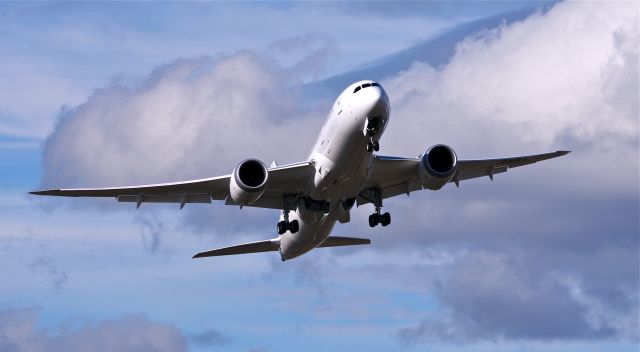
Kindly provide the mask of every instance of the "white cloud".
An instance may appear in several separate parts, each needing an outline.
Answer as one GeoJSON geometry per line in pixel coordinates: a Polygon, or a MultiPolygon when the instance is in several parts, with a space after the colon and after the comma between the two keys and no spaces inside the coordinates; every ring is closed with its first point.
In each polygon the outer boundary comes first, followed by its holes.
{"type": "Polygon", "coordinates": [[[584,143],[601,143],[600,139],[605,139],[604,144],[610,147],[637,141],[638,125],[638,11],[634,3],[560,3],[547,13],[538,13],[521,22],[497,28],[468,38],[459,44],[455,55],[443,69],[437,70],[420,63],[385,84],[392,98],[395,128],[387,143],[397,144],[405,140],[441,140],[446,137],[470,152],[478,146],[492,151],[515,145],[518,149],[537,147],[567,147],[571,138],[584,143]],[[398,134],[407,132],[406,125],[416,125],[423,138],[398,138],[398,134]]]}
{"type": "Polygon", "coordinates": [[[295,89],[290,87],[288,75],[272,61],[248,52],[243,52],[228,57],[187,59],[179,60],[157,69],[149,76],[133,84],[115,83],[98,91],[85,103],[63,113],[56,129],[47,141],[44,159],[44,183],[51,185],[94,185],[144,183],[210,176],[230,172],[242,158],[257,157],[268,163],[273,159],[283,162],[304,158],[322,121],[322,114],[312,114],[300,108],[295,89]]]}
{"type": "MultiPolygon", "coordinates": [[[[388,251],[388,247],[406,248],[434,255],[433,248],[446,248],[437,266],[438,273],[412,272],[408,281],[425,280],[424,286],[442,302],[442,322],[429,320],[404,330],[406,337],[420,342],[435,337],[452,339],[451,331],[471,339],[577,339],[626,337],[628,325],[638,325],[628,312],[637,311],[637,268],[619,269],[637,261],[637,223],[628,219],[637,214],[638,168],[638,10],[632,3],[558,3],[549,12],[537,14],[526,20],[483,33],[462,42],[448,65],[437,69],[418,63],[398,77],[383,82],[391,97],[393,114],[390,128],[381,145],[385,154],[417,155],[430,144],[441,142],[452,145],[462,158],[497,156],[570,148],[575,152],[564,158],[501,175],[493,189],[479,181],[464,182],[458,194],[448,190],[385,203],[395,215],[393,236],[377,237],[370,250],[380,248],[396,262],[409,260],[399,251],[388,251]],[[558,280],[558,275],[580,281],[579,289],[558,280]],[[597,326],[609,317],[617,317],[613,324],[597,326]],[[559,310],[567,314],[558,319],[559,310]]],[[[319,128],[324,113],[303,109],[287,72],[269,60],[246,52],[226,57],[178,60],[131,84],[115,83],[95,93],[86,103],[65,112],[46,146],[43,184],[59,186],[111,185],[165,181],[228,173],[241,158],[252,156],[284,162],[303,158],[319,128]]],[[[382,229],[366,229],[364,209],[357,209],[352,216],[354,222],[335,231],[381,234],[382,229]]],[[[302,262],[291,274],[296,277],[324,271],[323,264],[302,262]]],[[[378,276],[395,272],[397,266],[376,267],[378,276]]],[[[222,232],[219,227],[208,227],[217,236],[222,232]]],[[[201,211],[196,217],[214,218],[201,211]]]]}
{"type": "Polygon", "coordinates": [[[392,100],[392,126],[382,143],[386,154],[405,154],[438,142],[453,145],[461,159],[571,149],[571,155],[496,177],[496,186],[485,183],[481,192],[478,183],[462,183],[460,192],[417,197],[422,202],[393,204],[409,223],[397,225],[410,243],[474,249],[445,269],[433,292],[443,304],[442,317],[430,316],[419,324],[399,331],[403,342],[492,340],[497,339],[548,340],[558,339],[615,338],[638,339],[630,327],[637,327],[638,293],[637,266],[618,275],[621,263],[637,263],[638,223],[632,219],[638,210],[639,42],[639,16],[637,3],[559,3],[546,13],[538,13],[523,21],[477,34],[459,43],[456,53],[446,66],[436,69],[420,63],[384,84],[392,100]],[[576,281],[558,280],[559,273],[576,281]]]}

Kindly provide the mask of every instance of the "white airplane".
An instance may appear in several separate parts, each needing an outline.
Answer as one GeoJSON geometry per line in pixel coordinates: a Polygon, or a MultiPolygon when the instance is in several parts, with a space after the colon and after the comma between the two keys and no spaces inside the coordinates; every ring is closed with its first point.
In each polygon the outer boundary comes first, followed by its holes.
{"type": "Polygon", "coordinates": [[[218,177],[169,183],[110,188],[66,189],[54,189],[29,193],[39,195],[78,197],[115,197],[118,202],[134,202],[138,207],[143,203],[180,203],[180,210],[188,203],[211,203],[213,199],[223,201],[228,205],[248,206],[277,209],[282,211],[277,227],[278,237],[268,240],[249,243],[197,253],[194,258],[274,251],[279,251],[282,261],[295,258],[317,247],[331,247],[370,244],[370,239],[329,236],[336,222],[349,223],[351,206],[371,203],[376,211],[368,218],[370,227],[390,225],[391,217],[388,212],[382,213],[383,199],[424,189],[438,190],[451,181],[459,188],[460,181],[486,176],[490,178],[509,169],[564,155],[570,152],[562,151],[535,155],[483,160],[459,160],[451,147],[441,144],[431,146],[423,155],[413,158],[381,156],[372,153],[379,150],[379,142],[390,119],[390,103],[384,88],[376,81],[364,80],[350,85],[337,97],[307,161],[281,166],[274,163],[268,168],[258,159],[247,159],[238,164],[231,174],[218,177]]]}

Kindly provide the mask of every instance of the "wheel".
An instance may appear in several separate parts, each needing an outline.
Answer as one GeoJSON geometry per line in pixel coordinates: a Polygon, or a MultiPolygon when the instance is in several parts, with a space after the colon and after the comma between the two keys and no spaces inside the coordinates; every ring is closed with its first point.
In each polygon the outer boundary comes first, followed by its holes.
{"type": "Polygon", "coordinates": [[[376,227],[379,221],[378,216],[377,214],[371,214],[369,217],[369,223],[370,227],[376,227]]]}
{"type": "Polygon", "coordinates": [[[298,220],[294,220],[290,222],[288,228],[291,233],[295,233],[298,232],[299,228],[299,224],[298,220]]]}
{"type": "Polygon", "coordinates": [[[380,221],[382,225],[382,226],[386,226],[390,224],[391,220],[390,212],[389,214],[388,212],[381,215],[381,219],[380,221]]]}
{"type": "Polygon", "coordinates": [[[286,223],[283,221],[279,221],[277,225],[277,233],[281,235],[285,233],[287,229],[286,228],[286,223]]]}
{"type": "Polygon", "coordinates": [[[373,149],[374,151],[378,151],[379,149],[379,144],[377,141],[373,143],[373,149]]]}
{"type": "Polygon", "coordinates": [[[373,148],[373,146],[371,142],[368,142],[366,148],[367,152],[372,152],[373,148]]]}

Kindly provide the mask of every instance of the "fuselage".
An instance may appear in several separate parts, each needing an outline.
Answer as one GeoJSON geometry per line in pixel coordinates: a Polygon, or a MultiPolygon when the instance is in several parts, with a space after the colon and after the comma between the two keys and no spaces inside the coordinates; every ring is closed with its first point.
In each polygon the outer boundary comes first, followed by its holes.
{"type": "Polygon", "coordinates": [[[314,164],[315,172],[307,190],[307,196],[314,200],[327,202],[329,206],[328,212],[308,210],[302,203],[290,215],[290,220],[299,220],[299,231],[295,233],[287,232],[280,236],[280,252],[282,260],[292,259],[305,253],[316,247],[326,240],[337,221],[349,222],[349,212],[371,171],[373,155],[367,148],[367,143],[378,142],[384,132],[390,116],[390,106],[387,94],[377,82],[367,80],[354,83],[345,89],[334,102],[333,106],[309,155],[309,159],[314,164]],[[375,126],[373,132],[367,133],[367,127],[375,126]]]}

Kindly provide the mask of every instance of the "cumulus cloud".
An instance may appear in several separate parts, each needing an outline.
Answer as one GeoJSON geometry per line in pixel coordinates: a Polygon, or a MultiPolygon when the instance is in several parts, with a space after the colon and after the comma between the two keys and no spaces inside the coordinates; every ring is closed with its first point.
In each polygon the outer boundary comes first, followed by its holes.
{"type": "Polygon", "coordinates": [[[47,140],[45,147],[43,185],[65,186],[143,183],[209,176],[230,172],[242,158],[257,157],[265,160],[274,159],[284,162],[303,158],[321,122],[317,115],[311,115],[297,104],[295,89],[291,87],[288,74],[270,60],[249,52],[242,52],[228,57],[182,59],[156,69],[147,77],[116,82],[95,92],[85,103],[63,112],[55,130],[47,140]]]}
{"type": "MultiPolygon", "coordinates": [[[[437,268],[416,266],[413,279],[428,281],[425,295],[433,295],[440,305],[439,311],[396,332],[402,342],[412,344],[435,340],[454,342],[512,339],[516,340],[637,339],[638,281],[638,8],[630,3],[559,3],[549,10],[513,24],[481,32],[461,42],[448,64],[438,69],[418,62],[409,70],[384,82],[392,103],[391,124],[382,142],[383,154],[418,155],[428,144],[447,143],[454,147],[462,159],[567,149],[574,150],[569,156],[497,176],[495,185],[480,181],[463,182],[459,191],[449,188],[384,203],[394,215],[393,237],[367,228],[365,219],[371,209],[357,208],[352,215],[353,223],[336,229],[345,233],[370,233],[376,240],[367,250],[382,249],[378,255],[395,255],[393,262],[405,260],[401,250],[428,251],[439,248],[459,254],[437,268]]],[[[116,82],[94,93],[87,102],[64,112],[45,149],[43,185],[57,186],[97,186],[166,181],[228,173],[241,158],[252,156],[281,162],[301,160],[317,134],[324,113],[308,109],[300,102],[291,73],[263,57],[246,52],[215,58],[182,59],[166,65],[138,80],[116,82]]],[[[213,217],[205,207],[186,214],[192,230],[219,234],[234,231],[226,217],[231,213],[218,207],[213,217]]],[[[331,258],[320,264],[303,261],[285,272],[301,284],[334,263],[331,258]]],[[[380,275],[394,273],[395,267],[378,267],[380,275]]],[[[279,45],[298,46],[294,40],[279,45]]],[[[241,231],[251,222],[241,223],[241,231]]]]}
{"type": "Polygon", "coordinates": [[[461,159],[571,148],[573,153],[559,161],[533,166],[525,172],[511,171],[509,176],[497,177],[495,186],[484,183],[482,191],[476,187],[481,181],[462,182],[461,191],[417,196],[421,202],[391,203],[412,221],[398,225],[409,243],[473,249],[447,267],[431,291],[443,306],[441,315],[426,317],[421,323],[398,331],[399,340],[407,344],[436,340],[453,342],[501,339],[528,340],[638,338],[638,200],[638,156],[639,90],[638,86],[639,16],[635,3],[559,3],[546,13],[537,13],[523,21],[478,33],[459,43],[455,54],[447,65],[437,69],[421,63],[384,84],[392,98],[393,121],[383,146],[394,154],[423,149],[425,141],[452,144],[461,159]]]}
{"type": "MultiPolygon", "coordinates": [[[[315,110],[301,103],[295,83],[298,79],[295,71],[283,68],[267,57],[250,52],[241,52],[228,56],[181,59],[158,68],[145,77],[120,79],[103,88],[96,90],[86,102],[62,112],[54,132],[47,139],[43,160],[42,187],[73,187],[140,184],[209,177],[230,173],[238,162],[250,157],[262,159],[267,165],[274,159],[280,164],[302,160],[311,146],[326,111],[315,110]]],[[[227,231],[221,231],[218,220],[242,215],[235,209],[221,209],[212,214],[210,206],[187,206],[183,224],[191,231],[209,234],[213,231],[233,234],[243,230],[243,225],[231,221],[227,231]]],[[[144,214],[134,221],[142,227],[145,246],[151,253],[156,253],[166,227],[151,214],[144,214]]]]}
{"type": "Polygon", "coordinates": [[[61,326],[55,331],[39,327],[38,320],[38,311],[34,309],[15,309],[11,310],[0,311],[0,351],[23,352],[70,351],[169,351],[174,352],[187,350],[186,340],[183,334],[172,325],[154,323],[144,316],[136,315],[94,323],[87,323],[74,328],[61,326]]]}

